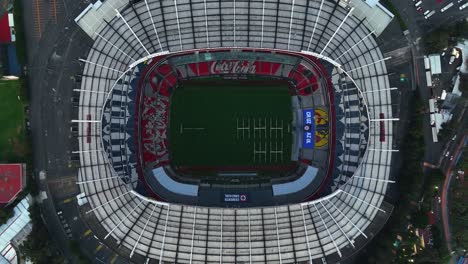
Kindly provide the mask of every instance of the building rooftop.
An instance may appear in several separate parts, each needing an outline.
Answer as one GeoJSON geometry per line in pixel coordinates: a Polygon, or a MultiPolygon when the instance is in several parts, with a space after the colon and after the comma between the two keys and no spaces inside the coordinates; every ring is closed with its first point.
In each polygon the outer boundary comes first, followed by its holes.
{"type": "Polygon", "coordinates": [[[0,164],[0,204],[4,205],[8,203],[13,200],[22,189],[22,185],[23,171],[22,164],[0,164]]]}
{"type": "Polygon", "coordinates": [[[12,217],[4,224],[0,226],[0,263],[4,263],[3,260],[7,260],[9,264],[10,263],[18,263],[17,258],[17,254],[12,245],[15,241],[21,240],[27,236],[31,230],[31,225],[27,225],[31,222],[29,215],[28,209],[32,201],[32,197],[27,196],[13,209],[14,213],[12,217]]]}

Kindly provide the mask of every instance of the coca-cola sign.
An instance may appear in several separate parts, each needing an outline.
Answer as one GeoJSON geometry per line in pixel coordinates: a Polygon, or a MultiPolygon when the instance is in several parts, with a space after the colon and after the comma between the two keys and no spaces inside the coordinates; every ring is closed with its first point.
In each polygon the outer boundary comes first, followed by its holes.
{"type": "Polygon", "coordinates": [[[216,61],[212,62],[210,70],[211,74],[255,74],[256,72],[256,66],[253,62],[249,61],[245,61],[235,60],[234,61],[228,60],[224,60],[220,61],[216,61]]]}

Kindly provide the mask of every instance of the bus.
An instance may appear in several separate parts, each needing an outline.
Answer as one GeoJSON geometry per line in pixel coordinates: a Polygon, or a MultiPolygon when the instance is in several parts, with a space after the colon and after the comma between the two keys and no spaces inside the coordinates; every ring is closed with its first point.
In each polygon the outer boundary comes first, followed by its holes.
{"type": "Polygon", "coordinates": [[[428,57],[426,56],[424,56],[424,60],[425,70],[430,70],[430,61],[428,57]]]}
{"type": "Polygon", "coordinates": [[[433,86],[432,82],[432,78],[431,73],[430,71],[426,71],[426,78],[427,86],[428,88],[433,86]]]}

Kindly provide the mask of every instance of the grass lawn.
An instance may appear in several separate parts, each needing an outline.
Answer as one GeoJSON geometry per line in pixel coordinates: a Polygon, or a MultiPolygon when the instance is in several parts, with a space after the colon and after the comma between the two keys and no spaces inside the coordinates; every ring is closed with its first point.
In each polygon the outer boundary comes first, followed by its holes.
{"type": "Polygon", "coordinates": [[[0,122],[1,126],[0,133],[0,162],[15,162],[22,161],[27,150],[26,138],[25,134],[24,115],[23,103],[17,99],[20,92],[20,82],[17,80],[10,80],[6,81],[0,80],[0,122]]]}
{"type": "Polygon", "coordinates": [[[219,167],[223,170],[234,171],[238,168],[261,166],[283,166],[291,163],[292,134],[292,105],[287,82],[220,80],[211,80],[201,79],[193,81],[185,81],[175,91],[171,99],[169,126],[169,139],[171,160],[174,166],[189,167],[219,167]]]}

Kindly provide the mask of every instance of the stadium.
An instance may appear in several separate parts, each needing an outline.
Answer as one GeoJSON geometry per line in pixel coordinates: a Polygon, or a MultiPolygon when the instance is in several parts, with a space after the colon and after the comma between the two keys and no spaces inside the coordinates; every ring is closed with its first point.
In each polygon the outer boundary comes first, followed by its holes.
{"type": "Polygon", "coordinates": [[[83,70],[80,80],[79,107],[73,122],[79,126],[78,146],[74,154],[79,156],[80,166],[76,181],[80,188],[79,203],[82,216],[101,242],[133,263],[336,263],[348,260],[367,244],[379,231],[392,213],[393,207],[386,199],[392,182],[392,160],[397,106],[393,103],[385,60],[374,38],[384,29],[374,27],[363,15],[361,7],[348,1],[321,0],[263,1],[144,1],[105,0],[91,4],[74,20],[94,42],[87,55],[79,59],[83,70]]]}

